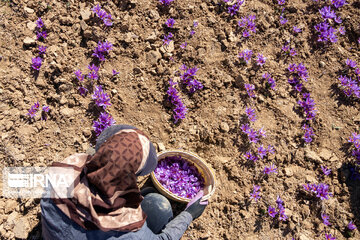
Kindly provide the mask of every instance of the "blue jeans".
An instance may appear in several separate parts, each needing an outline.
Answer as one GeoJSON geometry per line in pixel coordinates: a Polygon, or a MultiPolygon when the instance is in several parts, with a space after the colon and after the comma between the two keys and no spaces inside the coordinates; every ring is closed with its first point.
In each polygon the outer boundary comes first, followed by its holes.
{"type": "Polygon", "coordinates": [[[147,226],[151,229],[154,234],[157,234],[161,232],[161,231],[166,225],[173,217],[173,214],[171,206],[169,200],[160,194],[152,192],[147,194],[146,194],[141,204],[142,209],[146,213],[147,217],[146,222],[147,222],[147,226]]]}

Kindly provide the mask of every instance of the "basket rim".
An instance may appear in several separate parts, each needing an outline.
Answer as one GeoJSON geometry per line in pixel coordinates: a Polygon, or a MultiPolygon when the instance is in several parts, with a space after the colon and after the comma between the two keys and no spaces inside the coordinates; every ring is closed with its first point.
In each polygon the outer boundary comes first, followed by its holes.
{"type": "MultiPolygon", "coordinates": [[[[192,152],[184,150],[174,149],[168,149],[170,150],[165,150],[158,153],[157,155],[158,161],[159,161],[162,155],[169,153],[178,153],[187,154],[196,158],[203,164],[205,165],[205,166],[209,171],[213,181],[213,185],[211,185],[211,188],[208,194],[204,195],[202,199],[207,200],[215,193],[216,185],[216,180],[215,176],[214,171],[206,162],[205,160],[198,155],[192,152]]],[[[155,186],[158,187],[168,195],[173,200],[179,201],[185,203],[189,202],[192,200],[190,199],[180,197],[175,194],[171,192],[160,184],[161,183],[157,180],[153,171],[150,175],[151,175],[151,179],[156,183],[155,186]]]]}

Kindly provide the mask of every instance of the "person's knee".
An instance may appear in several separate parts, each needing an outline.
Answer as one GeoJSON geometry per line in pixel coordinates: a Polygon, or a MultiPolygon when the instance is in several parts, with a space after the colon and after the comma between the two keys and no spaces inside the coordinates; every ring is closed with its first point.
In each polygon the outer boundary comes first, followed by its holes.
{"type": "Polygon", "coordinates": [[[145,212],[150,211],[159,212],[164,212],[169,214],[172,215],[172,210],[171,205],[168,199],[165,197],[157,193],[150,193],[148,194],[147,194],[142,202],[142,207],[145,212]]]}

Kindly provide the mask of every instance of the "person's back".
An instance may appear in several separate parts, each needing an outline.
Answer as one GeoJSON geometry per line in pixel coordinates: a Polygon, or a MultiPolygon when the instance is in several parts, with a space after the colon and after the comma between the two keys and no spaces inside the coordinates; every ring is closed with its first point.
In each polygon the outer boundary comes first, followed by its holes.
{"type": "Polygon", "coordinates": [[[60,166],[73,167],[76,173],[74,180],[74,197],[70,199],[61,199],[56,197],[56,192],[49,198],[41,200],[42,226],[42,234],[44,240],[69,239],[79,240],[122,239],[180,239],[193,219],[201,215],[206,205],[200,203],[202,191],[188,205],[186,209],[173,219],[173,215],[170,203],[165,197],[155,192],[155,189],[149,188],[141,193],[136,182],[136,176],[148,174],[155,169],[157,162],[156,153],[152,144],[144,134],[134,127],[123,125],[116,125],[106,129],[99,137],[96,146],[96,153],[92,156],[84,154],[76,154],[69,157],[62,162],[53,165],[60,166]]]}

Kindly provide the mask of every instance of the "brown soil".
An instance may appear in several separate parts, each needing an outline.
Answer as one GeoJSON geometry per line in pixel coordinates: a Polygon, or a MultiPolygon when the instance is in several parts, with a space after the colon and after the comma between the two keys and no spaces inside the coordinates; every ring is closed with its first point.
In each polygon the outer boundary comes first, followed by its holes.
{"type": "MultiPolygon", "coordinates": [[[[134,125],[146,132],[159,149],[184,149],[197,153],[215,169],[218,184],[216,193],[202,216],[192,223],[182,239],[316,239],[324,239],[325,231],[342,240],[347,237],[345,227],[351,219],[360,227],[359,195],[360,185],[348,179],[350,173],[346,164],[353,160],[350,154],[343,150],[351,133],[358,129],[358,116],[359,101],[348,101],[339,90],[337,77],[348,57],[360,63],[359,46],[356,42],[360,35],[359,2],[352,0],[338,11],[344,21],[347,32],[338,42],[325,48],[315,42],[313,25],[320,21],[317,4],[311,0],[286,1],[285,10],[289,23],[279,27],[279,14],[276,0],[248,0],[237,16],[230,17],[218,0],[174,1],[168,9],[160,9],[157,1],[125,0],[104,1],[100,4],[114,16],[114,25],[105,31],[92,15],[89,20],[83,21],[80,12],[88,10],[96,4],[92,1],[64,1],[2,0],[0,4],[0,112],[1,146],[0,157],[2,166],[44,166],[78,152],[85,152],[94,142],[92,123],[98,115],[89,95],[82,97],[78,93],[73,72],[78,69],[85,71],[91,60],[91,54],[98,41],[107,40],[114,44],[114,50],[101,66],[99,83],[111,97],[110,113],[117,122],[134,125]],[[262,143],[274,145],[277,154],[254,164],[246,163],[242,155],[248,148],[239,128],[243,121],[245,108],[250,102],[243,87],[245,82],[255,84],[257,97],[253,103],[257,115],[256,128],[264,127],[268,136],[262,143]],[[304,117],[298,112],[297,97],[291,93],[291,86],[287,83],[286,68],[291,62],[298,63],[303,62],[309,71],[309,81],[304,85],[315,101],[318,114],[312,123],[316,136],[311,144],[304,147],[301,128],[304,117]],[[186,119],[177,125],[173,124],[171,107],[165,99],[169,78],[174,78],[182,63],[200,68],[196,78],[204,84],[204,89],[191,96],[181,91],[185,104],[189,109],[186,119]],[[24,44],[24,38],[35,36],[32,24],[39,16],[44,20],[48,33],[45,43],[48,48],[44,63],[36,78],[31,70],[31,58],[37,55],[37,41],[33,44],[24,44]],[[308,182],[326,182],[334,196],[328,200],[321,202],[304,193],[301,185],[308,182]],[[246,47],[269,58],[261,70],[238,63],[237,54],[246,47]],[[251,13],[256,15],[257,33],[245,41],[237,32],[236,20],[251,13]],[[267,206],[274,205],[278,194],[283,198],[289,219],[279,223],[267,215],[267,206]],[[30,121],[26,112],[35,101],[50,106],[49,120],[30,121]],[[163,24],[169,16],[175,19],[174,48],[162,51],[162,37],[167,31],[163,24]],[[290,38],[299,54],[291,59],[280,56],[281,46],[290,38]],[[277,91],[266,90],[260,79],[265,70],[270,72],[277,82],[277,91]],[[261,199],[257,204],[249,199],[253,184],[261,185],[261,199]],[[263,178],[262,170],[272,162],[278,167],[278,174],[263,178]],[[323,225],[320,215],[323,210],[330,216],[331,227],[323,225]],[[331,168],[333,174],[323,179],[320,168],[321,164],[331,168]],[[294,39],[291,28],[294,24],[302,27],[303,31],[294,39]],[[188,37],[194,19],[199,25],[194,36],[188,37]],[[185,51],[179,47],[185,40],[189,45],[185,51]],[[120,72],[117,78],[112,77],[112,68],[120,72]]],[[[40,213],[38,200],[17,200],[0,198],[0,233],[3,239],[12,239],[19,234],[15,224],[20,220],[25,221],[30,240],[40,237],[40,213]]],[[[360,239],[356,229],[353,239],[360,239]]]]}

